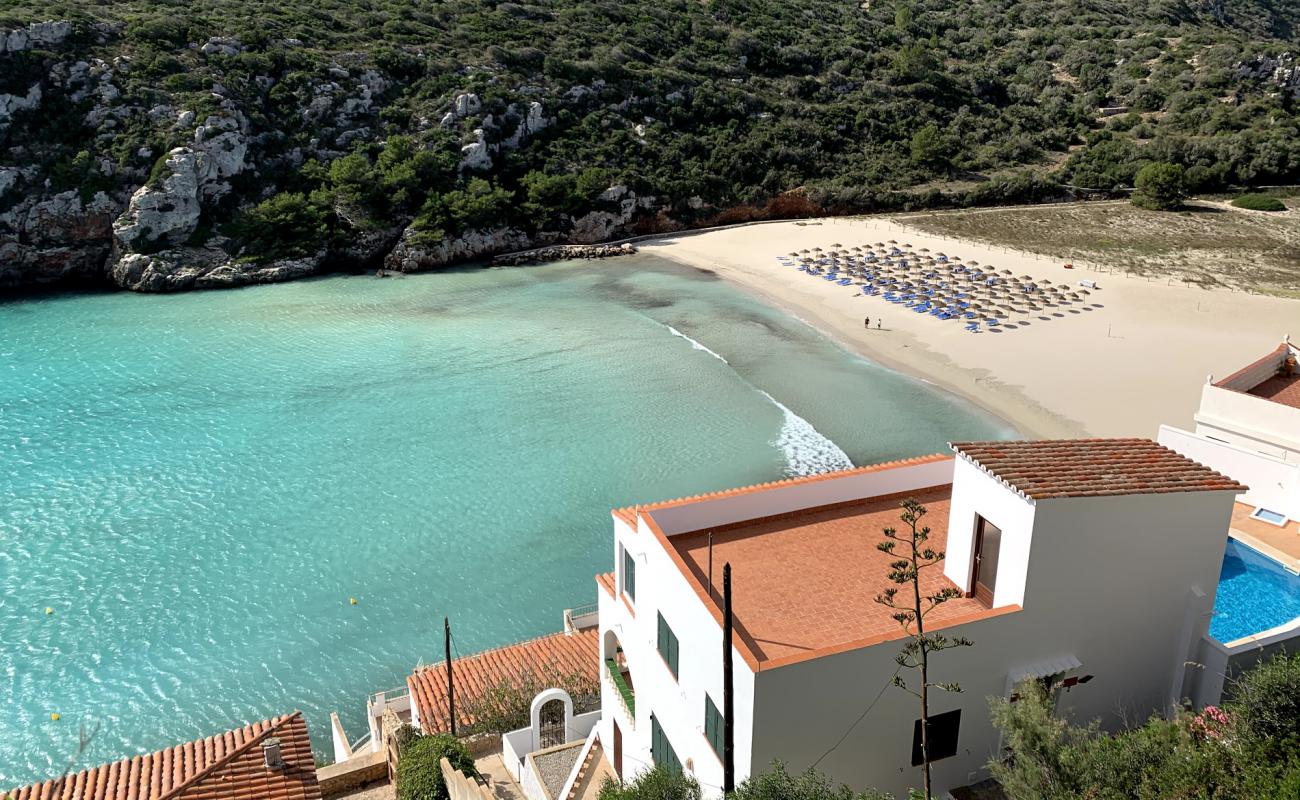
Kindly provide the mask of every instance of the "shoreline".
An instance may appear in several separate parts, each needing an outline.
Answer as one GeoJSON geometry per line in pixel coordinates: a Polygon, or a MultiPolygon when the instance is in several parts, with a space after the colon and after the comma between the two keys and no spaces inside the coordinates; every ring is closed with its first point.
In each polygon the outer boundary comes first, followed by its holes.
{"type": "Polygon", "coordinates": [[[947,378],[945,371],[955,368],[946,356],[929,348],[910,334],[892,329],[871,330],[870,334],[847,336],[846,327],[832,320],[825,313],[791,301],[748,277],[746,273],[733,267],[686,258],[672,251],[652,253],[687,267],[709,270],[734,287],[805,324],[850,353],[951,395],[987,414],[1025,438],[1069,438],[1086,435],[1080,425],[1038,407],[1011,387],[1007,387],[1006,394],[993,391],[979,391],[979,382],[986,378],[978,375],[969,387],[947,378]],[[870,341],[871,337],[884,338],[879,335],[899,334],[895,347],[886,347],[870,341]],[[1006,402],[1020,405],[1015,414],[1007,414],[1006,402]],[[897,353],[895,349],[908,349],[909,353],[897,353]],[[904,355],[920,356],[909,361],[904,355]]]}
{"type": "Polygon", "coordinates": [[[905,225],[898,214],[850,218],[834,217],[666,235],[637,242],[640,252],[711,272],[771,306],[810,325],[850,352],[961,397],[1027,437],[1136,436],[1154,439],[1161,424],[1189,427],[1207,374],[1226,375],[1275,348],[1286,333],[1300,333],[1300,301],[1224,290],[1210,290],[1109,272],[1104,266],[1074,260],[1072,270],[1063,270],[1065,260],[974,241],[936,236],[905,225]],[[1020,326],[998,332],[967,333],[962,328],[859,293],[857,287],[837,287],[778,263],[776,257],[805,248],[865,245],[890,239],[1056,282],[1094,281],[1097,287],[1084,306],[1011,319],[1020,326]],[[861,327],[865,316],[872,317],[870,332],[861,327]]]}

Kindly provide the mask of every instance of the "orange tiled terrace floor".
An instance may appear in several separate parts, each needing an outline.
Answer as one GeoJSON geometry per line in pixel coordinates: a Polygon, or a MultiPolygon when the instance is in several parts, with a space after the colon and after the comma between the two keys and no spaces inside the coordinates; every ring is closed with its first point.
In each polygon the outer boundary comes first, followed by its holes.
{"type": "Polygon", "coordinates": [[[1274,376],[1257,385],[1249,390],[1249,394],[1265,398],[1269,400],[1300,409],[1300,375],[1292,375],[1290,376],[1274,376]]]}
{"type": "MultiPolygon", "coordinates": [[[[744,523],[713,532],[714,596],[720,591],[722,564],[732,563],[733,610],[740,627],[756,642],[760,662],[781,659],[902,634],[889,609],[874,602],[876,595],[892,585],[887,576],[892,557],[876,549],[884,527],[904,528],[899,518],[899,496],[828,507],[744,523]]],[[[911,493],[930,510],[923,520],[931,529],[929,543],[940,552],[946,545],[951,486],[944,486],[911,493]]],[[[707,585],[707,531],[677,535],[669,539],[703,585],[707,585]]],[[[958,598],[941,605],[926,621],[937,626],[988,612],[976,599],[958,598]]],[[[942,575],[942,564],[923,571],[923,593],[954,585],[942,575]]]]}
{"type": "Polygon", "coordinates": [[[1248,517],[1256,510],[1254,506],[1238,502],[1234,506],[1230,524],[1234,534],[1261,550],[1274,551],[1269,554],[1289,565],[1300,567],[1300,522],[1289,520],[1285,526],[1281,527],[1248,517]]]}

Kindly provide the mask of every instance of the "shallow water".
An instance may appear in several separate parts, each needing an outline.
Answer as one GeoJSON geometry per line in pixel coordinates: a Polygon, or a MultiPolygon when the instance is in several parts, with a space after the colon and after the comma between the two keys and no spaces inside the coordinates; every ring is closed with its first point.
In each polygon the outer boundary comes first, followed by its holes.
{"type": "Polygon", "coordinates": [[[610,507],[941,450],[948,440],[1012,435],[1003,424],[923,384],[846,353],[812,330],[703,273],[648,257],[508,270],[470,270],[401,278],[338,277],[236,291],[147,297],[128,293],[23,299],[0,304],[0,709],[0,787],[40,779],[62,768],[82,724],[100,727],[82,766],[150,750],[298,708],[306,712],[320,751],[328,751],[328,713],[338,709],[352,737],[364,733],[364,695],[397,686],[418,661],[440,658],[442,616],[451,616],[461,653],[558,630],[563,608],[595,601],[594,574],[611,568],[610,507]]]}

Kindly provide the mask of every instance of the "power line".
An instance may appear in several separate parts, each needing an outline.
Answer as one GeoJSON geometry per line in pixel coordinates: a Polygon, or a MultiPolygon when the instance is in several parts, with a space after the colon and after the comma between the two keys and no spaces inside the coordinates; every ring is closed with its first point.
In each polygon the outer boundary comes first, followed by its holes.
{"type": "Polygon", "coordinates": [[[815,769],[822,761],[842,744],[852,732],[870,712],[878,702],[902,669],[901,664],[886,682],[873,700],[857,719],[853,722],[835,744],[826,751],[811,765],[810,769],[815,769]]]}

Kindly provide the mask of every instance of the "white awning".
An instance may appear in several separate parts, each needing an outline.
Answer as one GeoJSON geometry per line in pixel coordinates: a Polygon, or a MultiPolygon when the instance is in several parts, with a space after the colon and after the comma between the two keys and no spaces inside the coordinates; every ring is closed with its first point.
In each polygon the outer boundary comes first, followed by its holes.
{"type": "Polygon", "coordinates": [[[1010,684],[1013,686],[1028,678],[1039,679],[1060,674],[1079,668],[1081,664],[1080,660],[1071,653],[1057,658],[1014,669],[1010,672],[1010,684]]]}

